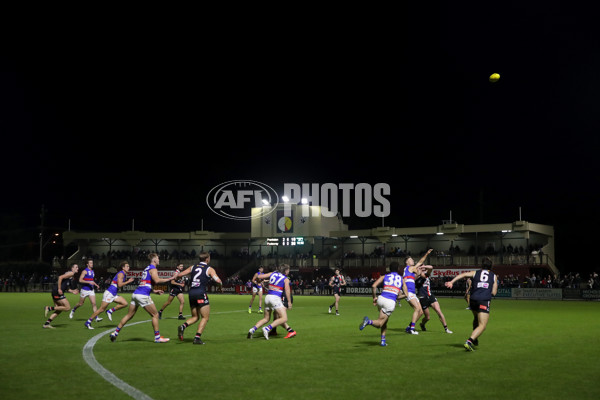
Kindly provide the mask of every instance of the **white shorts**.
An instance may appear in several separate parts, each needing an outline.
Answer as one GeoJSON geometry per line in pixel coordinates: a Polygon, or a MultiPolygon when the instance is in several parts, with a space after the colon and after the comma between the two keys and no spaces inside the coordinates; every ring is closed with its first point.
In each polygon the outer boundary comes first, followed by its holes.
{"type": "Polygon", "coordinates": [[[377,307],[382,311],[388,316],[390,316],[395,309],[396,305],[396,301],[380,296],[378,296],[377,301],[377,307]]]}
{"type": "Polygon", "coordinates": [[[114,301],[120,295],[114,295],[110,292],[108,290],[103,293],[102,303],[103,302],[110,303],[114,301]]]}
{"type": "Polygon", "coordinates": [[[80,292],[80,297],[83,298],[90,296],[95,296],[95,291],[93,290],[85,290],[81,289],[80,292]]]}
{"type": "Polygon", "coordinates": [[[253,287],[252,289],[252,293],[255,294],[260,293],[258,292],[262,293],[263,291],[262,287],[260,288],[253,287]]]}
{"type": "Polygon", "coordinates": [[[409,304],[412,299],[416,299],[418,300],[417,296],[416,295],[416,294],[409,292],[408,291],[408,295],[405,299],[409,304]]]}
{"type": "Polygon", "coordinates": [[[136,293],[132,294],[132,299],[130,303],[131,305],[135,305],[139,306],[144,307],[154,304],[154,303],[150,296],[149,295],[145,295],[135,294],[136,293]]]}
{"type": "Polygon", "coordinates": [[[280,296],[274,295],[267,295],[265,298],[265,310],[276,310],[276,309],[285,307],[283,304],[282,298],[280,296]]]}

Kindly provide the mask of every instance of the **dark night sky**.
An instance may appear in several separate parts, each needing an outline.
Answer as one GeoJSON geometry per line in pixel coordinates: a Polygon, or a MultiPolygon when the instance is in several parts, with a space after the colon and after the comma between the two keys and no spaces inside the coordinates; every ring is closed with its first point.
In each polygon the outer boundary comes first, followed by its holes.
{"type": "MultiPolygon", "coordinates": [[[[392,212],[385,224],[399,227],[437,225],[452,212],[454,220],[464,224],[516,221],[521,206],[524,220],[556,226],[557,258],[566,258],[594,245],[591,240],[574,235],[574,230],[598,224],[598,178],[600,58],[591,14],[554,1],[524,5],[435,6],[430,4],[400,11],[352,12],[292,21],[288,18],[245,21],[241,15],[165,24],[124,18],[113,23],[84,21],[69,29],[62,25],[21,35],[0,54],[0,132],[5,143],[1,162],[4,185],[0,213],[7,225],[38,226],[41,204],[48,209],[48,225],[66,227],[69,218],[74,231],[130,230],[133,217],[139,231],[189,231],[204,228],[215,231],[248,230],[249,225],[230,223],[214,216],[206,207],[205,195],[215,185],[233,179],[253,179],[276,187],[286,182],[390,183],[392,212]],[[492,84],[486,79],[493,71],[502,74],[499,82],[492,84]]],[[[349,219],[350,229],[380,225],[379,220],[349,219]]]]}

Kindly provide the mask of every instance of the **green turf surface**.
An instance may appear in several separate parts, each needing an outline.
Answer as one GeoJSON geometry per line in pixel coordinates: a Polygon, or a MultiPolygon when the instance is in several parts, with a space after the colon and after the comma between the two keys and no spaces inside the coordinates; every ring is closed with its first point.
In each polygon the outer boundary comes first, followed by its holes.
{"type": "MultiPolygon", "coordinates": [[[[191,345],[197,324],[187,329],[184,343],[177,340],[177,300],[166,309],[160,322],[162,335],[172,339],[168,344],[155,344],[148,314],[140,309],[113,344],[106,334],[98,338],[92,352],[98,363],[122,381],[154,399],[197,398],[202,400],[264,398],[317,399],[561,399],[600,399],[600,302],[494,300],[488,328],[481,337],[478,351],[466,352],[462,345],[471,332],[472,315],[463,299],[438,299],[454,334],[446,334],[434,313],[426,331],[414,336],[403,333],[412,312],[405,300],[390,318],[386,347],[379,347],[379,330],[369,326],[360,332],[358,326],[365,314],[374,319],[378,314],[369,297],[341,297],[340,317],[326,312],[333,296],[296,296],[289,323],[299,333],[294,339],[283,339],[285,332],[279,327],[279,335],[266,341],[259,330],[252,341],[246,338],[247,331],[262,317],[257,313],[247,314],[249,296],[211,295],[211,318],[202,337],[206,346],[191,345]]],[[[107,318],[95,324],[96,330],[84,329],[83,324],[92,312],[87,301],[71,321],[65,312],[54,321],[55,330],[43,330],[43,307],[50,304],[50,293],[0,293],[0,324],[2,361],[0,365],[0,399],[126,399],[131,397],[104,379],[85,362],[82,348],[94,337],[113,330],[125,310],[118,311],[112,323],[107,318]]],[[[168,297],[153,295],[159,308],[168,297]]],[[[67,295],[72,306],[78,297],[67,295]]],[[[186,303],[184,314],[190,314],[186,303]]]]}

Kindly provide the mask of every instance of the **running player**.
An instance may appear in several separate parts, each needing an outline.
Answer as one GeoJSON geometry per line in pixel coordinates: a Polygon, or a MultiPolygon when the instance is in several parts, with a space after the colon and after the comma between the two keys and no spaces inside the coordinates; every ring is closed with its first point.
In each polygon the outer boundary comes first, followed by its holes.
{"type": "MultiPolygon", "coordinates": [[[[183,320],[186,318],[182,315],[184,303],[184,297],[183,292],[185,285],[185,281],[181,275],[179,274],[178,278],[172,281],[171,280],[171,285],[168,299],[166,301],[158,312],[159,314],[159,319],[162,319],[162,313],[166,307],[170,305],[174,298],[177,298],[179,301],[179,313],[178,320],[183,320]]],[[[177,265],[176,269],[179,273],[183,272],[184,267],[183,262],[177,265]]]]}
{"type": "Polygon", "coordinates": [[[259,328],[270,320],[273,312],[277,312],[277,317],[272,323],[267,326],[262,328],[263,335],[268,340],[270,331],[274,328],[287,322],[287,315],[286,308],[283,304],[282,297],[285,293],[288,303],[288,308],[292,309],[291,293],[289,281],[288,277],[290,266],[286,264],[282,264],[277,271],[258,275],[258,279],[269,279],[269,290],[265,299],[265,306],[264,317],[260,320],[248,331],[247,338],[252,339],[254,333],[259,328]]]}
{"type": "Polygon", "coordinates": [[[110,334],[110,341],[115,342],[120,332],[124,326],[136,313],[140,306],[144,308],[152,318],[152,325],[154,332],[154,339],[155,343],[165,343],[171,339],[160,336],[158,312],[154,303],[151,297],[151,293],[164,294],[164,290],[157,290],[152,288],[152,284],[165,283],[169,282],[177,278],[177,270],[171,278],[159,278],[157,268],[160,260],[158,254],[151,252],[148,256],[150,263],[144,270],[138,288],[133,292],[127,315],[126,313],[117,326],[116,330],[110,334]]]}
{"type": "Polygon", "coordinates": [[[465,349],[472,352],[479,343],[478,338],[486,328],[489,320],[490,306],[492,297],[496,295],[498,286],[497,277],[491,270],[493,265],[491,259],[487,258],[482,263],[482,269],[467,272],[460,274],[445,284],[447,288],[452,288],[454,283],[459,280],[465,278],[472,278],[472,286],[469,307],[473,314],[473,331],[470,337],[464,344],[465,349]]]}
{"type": "MultiPolygon", "coordinates": [[[[82,306],[86,298],[89,298],[91,304],[93,312],[97,312],[96,300],[94,288],[99,289],[99,285],[94,281],[95,275],[94,270],[93,259],[88,259],[87,262],[86,267],[81,273],[79,278],[79,282],[82,286],[80,292],[80,299],[78,303],[74,306],[69,315],[69,318],[72,319],[76,310],[81,306],[82,306]]],[[[96,322],[102,321],[102,318],[96,316],[96,322]]]]}
{"type": "Polygon", "coordinates": [[[400,295],[408,296],[408,291],[407,286],[399,273],[402,268],[399,262],[392,262],[389,267],[391,271],[387,274],[379,277],[372,285],[373,305],[378,307],[379,311],[379,318],[376,320],[370,320],[366,315],[359,326],[359,330],[363,330],[365,326],[370,325],[380,329],[381,335],[381,346],[387,346],[386,338],[387,324],[389,318],[395,309],[396,303],[400,295]],[[377,289],[383,282],[383,289],[380,295],[377,297],[377,289]]]}
{"type": "Polygon", "coordinates": [[[114,276],[110,285],[104,292],[102,301],[99,309],[95,311],[85,323],[84,326],[89,329],[94,329],[91,325],[94,318],[106,310],[108,318],[112,321],[112,313],[117,310],[127,307],[128,303],[124,298],[118,295],[118,290],[124,286],[133,282],[134,278],[127,279],[126,275],[131,267],[127,261],[122,261],[120,265],[121,270],[114,276]],[[107,310],[108,305],[112,302],[118,303],[117,305],[107,310]]]}
{"type": "Polygon", "coordinates": [[[413,309],[413,312],[411,322],[405,330],[408,334],[419,335],[415,328],[416,323],[423,314],[423,311],[416,294],[415,281],[416,275],[419,271],[419,267],[423,264],[427,257],[432,251],[430,248],[425,255],[421,258],[416,265],[413,258],[409,256],[405,258],[406,267],[404,268],[403,279],[405,281],[408,291],[406,299],[413,309]]]}
{"type": "Polygon", "coordinates": [[[45,317],[47,317],[50,312],[52,312],[51,316],[46,321],[42,327],[46,329],[51,329],[55,328],[50,323],[63,311],[69,311],[71,307],[68,300],[65,296],[66,291],[75,294],[79,294],[77,287],[74,277],[78,272],[79,268],[77,264],[72,264],[70,270],[59,276],[57,283],[53,285],[52,291],[51,295],[55,306],[45,306],[45,317]]]}
{"type": "Polygon", "coordinates": [[[344,278],[340,273],[340,269],[335,267],[334,275],[330,278],[329,282],[329,286],[332,287],[334,298],[334,302],[329,307],[329,313],[331,313],[334,306],[335,306],[336,316],[339,316],[339,303],[341,291],[341,286],[345,286],[346,282],[344,278]]]}
{"type": "Polygon", "coordinates": [[[419,274],[415,282],[415,285],[420,304],[423,310],[423,319],[420,324],[421,330],[426,331],[425,325],[430,319],[430,313],[429,309],[432,307],[437,314],[444,328],[445,332],[450,334],[454,333],[448,329],[445,317],[441,310],[439,303],[431,291],[431,286],[429,278],[433,268],[431,265],[422,265],[420,268],[419,274]]]}
{"type": "Polygon", "coordinates": [[[207,285],[212,280],[216,282],[222,292],[222,282],[213,268],[208,265],[210,262],[210,254],[202,251],[199,255],[199,263],[186,269],[187,270],[181,272],[181,276],[185,276],[191,273],[192,276],[188,296],[191,312],[191,317],[178,327],[178,338],[183,341],[184,330],[190,325],[195,323],[200,319],[196,334],[192,344],[205,344],[201,338],[203,332],[209,319],[210,313],[210,306],[209,299],[207,295],[207,285]]]}
{"type": "Polygon", "coordinates": [[[252,313],[252,305],[256,296],[259,295],[259,308],[258,312],[261,313],[262,311],[263,286],[263,279],[258,279],[258,275],[263,274],[264,270],[263,266],[259,266],[257,272],[253,276],[251,280],[252,284],[252,297],[249,304],[248,313],[252,313]]]}

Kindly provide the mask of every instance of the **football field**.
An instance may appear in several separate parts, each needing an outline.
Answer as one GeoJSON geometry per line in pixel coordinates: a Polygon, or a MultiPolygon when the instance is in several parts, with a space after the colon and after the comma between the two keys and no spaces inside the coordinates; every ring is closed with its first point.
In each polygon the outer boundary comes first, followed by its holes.
{"type": "MultiPolygon", "coordinates": [[[[404,300],[388,322],[387,347],[381,347],[379,330],[369,325],[361,332],[358,327],[364,315],[375,319],[378,314],[369,297],[343,296],[340,301],[340,316],[327,313],[334,296],[295,296],[293,309],[289,311],[289,323],[298,333],[293,339],[284,339],[285,330],[279,327],[277,336],[267,341],[258,330],[251,340],[246,337],[248,330],[262,317],[257,312],[256,298],[252,315],[248,313],[249,296],[210,294],[211,316],[202,338],[206,345],[191,344],[198,324],[188,327],[184,342],[177,340],[178,304],[177,299],[164,311],[160,326],[161,335],[172,339],[169,343],[155,345],[149,316],[142,308],[122,330],[116,342],[111,342],[108,335],[127,310],[116,311],[112,322],[105,317],[92,331],[83,327],[92,310],[88,300],[71,319],[63,312],[54,322],[55,329],[43,329],[45,305],[52,305],[50,293],[1,293],[0,298],[0,330],[1,336],[0,399],[157,399],[373,399],[600,399],[600,302],[513,300],[493,299],[488,329],[480,336],[478,351],[466,352],[462,345],[472,331],[472,315],[463,299],[438,298],[453,335],[445,333],[434,311],[425,331],[416,336],[404,333],[413,311],[404,300]]],[[[168,297],[152,295],[159,309],[168,297]]],[[[71,306],[77,302],[78,296],[67,294],[71,306]]],[[[190,315],[187,302],[183,314],[190,315]]],[[[96,294],[99,306],[102,294],[96,294]]]]}

